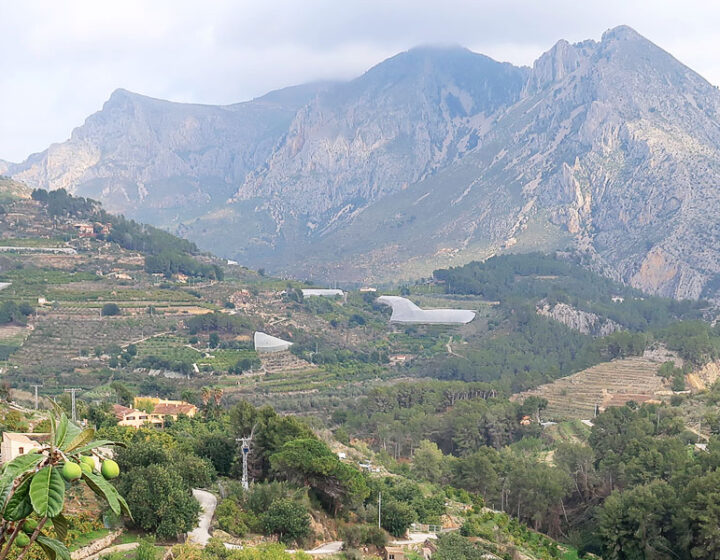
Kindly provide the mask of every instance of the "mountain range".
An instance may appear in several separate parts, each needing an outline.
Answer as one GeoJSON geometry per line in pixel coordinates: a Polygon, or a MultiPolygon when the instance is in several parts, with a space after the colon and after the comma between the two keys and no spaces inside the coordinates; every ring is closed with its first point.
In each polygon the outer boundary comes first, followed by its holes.
{"type": "Polygon", "coordinates": [[[609,276],[655,294],[680,298],[714,297],[720,283],[720,139],[720,90],[628,26],[607,30],[600,41],[558,42],[529,68],[502,63],[460,47],[421,47],[395,55],[352,81],[315,83],[275,91],[249,102],[218,106],[173,103],[119,90],[67,140],[19,163],[0,162],[0,171],[31,186],[68,191],[101,200],[108,209],[176,231],[206,249],[251,266],[318,281],[370,282],[420,277],[441,266],[459,265],[506,251],[569,250],[579,253],[587,264],[609,276]]]}

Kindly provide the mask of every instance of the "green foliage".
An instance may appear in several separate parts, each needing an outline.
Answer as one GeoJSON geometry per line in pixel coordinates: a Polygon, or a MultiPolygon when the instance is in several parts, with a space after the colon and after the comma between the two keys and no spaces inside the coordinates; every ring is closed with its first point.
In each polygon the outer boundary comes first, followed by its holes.
{"type": "Polygon", "coordinates": [[[266,533],[277,535],[280,541],[289,544],[295,542],[299,542],[310,535],[310,518],[306,509],[301,505],[296,502],[285,499],[274,500],[262,518],[266,533]]]}
{"type": "Polygon", "coordinates": [[[505,305],[520,300],[535,303],[542,299],[551,303],[563,302],[614,321],[633,331],[644,331],[663,327],[678,319],[700,318],[707,303],[702,301],[678,301],[667,298],[653,297],[601,276],[583,267],[578,263],[560,258],[556,255],[524,254],[495,256],[483,262],[473,262],[461,267],[437,270],[432,274],[436,280],[443,282],[448,293],[480,295],[489,300],[498,300],[505,305]]]}
{"type": "Polygon", "coordinates": [[[248,527],[243,521],[243,512],[235,500],[231,499],[226,499],[221,501],[220,505],[217,507],[215,515],[218,525],[222,530],[236,537],[243,537],[248,531],[248,527]]]}
{"type": "Polygon", "coordinates": [[[159,537],[165,539],[174,538],[181,533],[189,531],[196,526],[200,509],[199,503],[195,500],[182,476],[172,468],[163,464],[152,464],[148,466],[134,468],[122,474],[118,480],[118,488],[127,501],[134,515],[134,523],[141,529],[155,533],[159,537]]]}
{"type": "Polygon", "coordinates": [[[381,523],[382,527],[395,537],[401,537],[405,535],[411,524],[417,520],[417,514],[414,508],[409,504],[395,500],[391,500],[383,503],[382,510],[381,523]]]}
{"type": "Polygon", "coordinates": [[[437,550],[432,557],[437,560],[481,560],[486,557],[486,551],[479,547],[471,543],[466,539],[459,535],[454,533],[449,533],[438,538],[437,545],[437,550]]]}
{"type": "Polygon", "coordinates": [[[442,452],[435,443],[427,440],[423,440],[413,456],[412,467],[413,472],[418,478],[430,481],[435,483],[440,482],[444,474],[446,461],[442,452]]]}
{"type": "Polygon", "coordinates": [[[31,196],[34,200],[45,203],[50,216],[67,216],[86,217],[93,214],[99,210],[99,203],[89,198],[77,197],[69,195],[65,189],[57,189],[48,192],[42,189],[36,189],[32,191],[31,196]]]}
{"type": "Polygon", "coordinates": [[[145,257],[145,270],[150,273],[157,273],[165,275],[167,277],[180,273],[189,276],[205,278],[216,280],[223,280],[224,274],[222,268],[214,264],[205,264],[190,256],[182,253],[165,250],[157,254],[150,254],[145,257]]]}
{"type": "Polygon", "coordinates": [[[376,525],[366,524],[354,524],[352,525],[345,525],[340,528],[339,535],[343,541],[345,549],[354,549],[366,545],[374,546],[378,548],[386,546],[389,540],[387,533],[376,525]]]}
{"type": "Polygon", "coordinates": [[[101,312],[101,316],[113,316],[120,315],[121,311],[119,307],[116,303],[107,303],[102,306],[101,312]]]}
{"type": "Polygon", "coordinates": [[[682,321],[673,324],[658,332],[658,337],[672,350],[677,351],[682,358],[696,366],[701,366],[720,357],[720,328],[711,326],[703,321],[682,321]]]}
{"type": "Polygon", "coordinates": [[[286,443],[274,454],[270,457],[271,466],[277,476],[309,487],[318,494],[327,506],[337,513],[342,506],[355,504],[365,499],[369,493],[364,476],[356,469],[340,461],[337,456],[322,442],[316,439],[296,439],[286,443]]]}
{"type": "Polygon", "coordinates": [[[158,551],[155,546],[155,540],[153,536],[139,539],[135,554],[135,560],[158,560],[158,551]]]}
{"type": "Polygon", "coordinates": [[[27,325],[27,317],[34,313],[34,309],[26,303],[22,303],[18,304],[13,301],[5,301],[0,304],[0,324],[15,323],[19,325],[27,325]]]}
{"type": "Polygon", "coordinates": [[[229,334],[240,334],[254,329],[253,323],[247,316],[238,314],[232,315],[224,313],[215,312],[211,313],[191,316],[186,322],[186,327],[191,334],[195,334],[199,332],[209,332],[216,331],[229,334]]]}
{"type": "MultiPolygon", "coordinates": [[[[45,447],[34,453],[19,456],[5,464],[0,477],[0,501],[2,505],[3,517],[0,529],[0,557],[5,558],[14,544],[21,550],[20,554],[24,556],[36,543],[50,560],[62,559],[69,560],[69,552],[62,540],[66,538],[68,530],[68,522],[62,514],[65,505],[66,483],[61,474],[61,461],[78,462],[81,453],[92,451],[96,453],[98,448],[105,445],[113,445],[112,441],[96,441],[94,429],[84,429],[68,420],[65,413],[50,415],[50,437],[45,447]],[[53,530],[52,534],[46,525],[50,520],[53,530]],[[38,518],[29,518],[32,514],[38,518]]],[[[130,514],[126,503],[112,486],[100,477],[100,482],[85,475],[82,481],[118,514],[130,514]]],[[[83,484],[77,480],[74,484],[83,484]]]]}

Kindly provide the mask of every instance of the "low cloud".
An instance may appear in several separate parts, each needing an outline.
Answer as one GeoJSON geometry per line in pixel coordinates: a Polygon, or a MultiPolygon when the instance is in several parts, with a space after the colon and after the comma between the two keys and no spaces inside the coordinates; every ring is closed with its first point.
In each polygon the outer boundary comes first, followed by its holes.
{"type": "Polygon", "coordinates": [[[705,1],[657,1],[649,11],[645,2],[607,0],[590,2],[506,0],[447,0],[443,2],[416,0],[339,2],[327,0],[244,2],[225,0],[202,2],[158,0],[153,2],[135,1],[12,2],[0,0],[0,65],[4,84],[0,91],[0,157],[18,161],[54,142],[62,141],[118,87],[176,101],[225,104],[250,99],[277,88],[320,79],[351,79],[388,56],[422,43],[459,43],[499,60],[528,65],[560,37],[572,41],[598,39],[605,29],[620,24],[629,24],[714,83],[720,83],[720,65],[715,56],[720,46],[716,31],[720,16],[720,7],[705,1]]]}

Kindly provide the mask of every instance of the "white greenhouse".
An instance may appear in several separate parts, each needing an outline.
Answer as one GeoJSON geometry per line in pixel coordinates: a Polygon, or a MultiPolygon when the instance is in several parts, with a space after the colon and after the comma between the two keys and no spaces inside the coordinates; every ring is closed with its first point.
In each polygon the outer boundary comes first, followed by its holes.
{"type": "Polygon", "coordinates": [[[309,289],[302,289],[303,297],[326,297],[343,296],[344,292],[339,289],[322,289],[313,288],[309,289]]]}
{"type": "Polygon", "coordinates": [[[281,339],[267,334],[263,332],[256,331],[254,335],[254,344],[255,350],[259,353],[271,353],[284,351],[288,350],[293,343],[281,339]]]}
{"type": "Polygon", "coordinates": [[[475,316],[475,312],[470,310],[452,309],[432,309],[426,310],[422,309],[409,300],[405,298],[397,296],[381,296],[376,300],[380,303],[386,304],[392,308],[391,322],[404,323],[435,324],[465,324],[471,322],[475,316]]]}

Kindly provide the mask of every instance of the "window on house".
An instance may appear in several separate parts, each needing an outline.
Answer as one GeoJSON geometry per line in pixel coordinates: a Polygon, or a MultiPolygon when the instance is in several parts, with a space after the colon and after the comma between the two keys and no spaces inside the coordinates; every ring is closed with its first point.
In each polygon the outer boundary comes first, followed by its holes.
{"type": "Polygon", "coordinates": [[[133,416],[129,416],[128,415],[127,420],[135,420],[135,417],[133,416]]]}
{"type": "Polygon", "coordinates": [[[24,447],[19,447],[19,454],[24,454],[24,447]]]}

